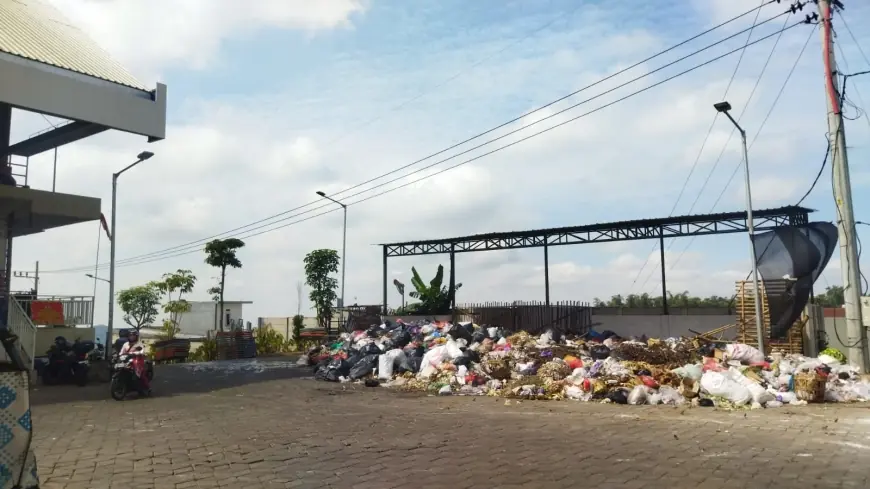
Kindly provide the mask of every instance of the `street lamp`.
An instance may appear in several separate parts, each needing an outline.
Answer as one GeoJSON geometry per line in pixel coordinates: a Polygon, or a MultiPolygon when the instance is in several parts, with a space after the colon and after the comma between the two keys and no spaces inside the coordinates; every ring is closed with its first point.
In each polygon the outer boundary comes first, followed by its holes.
{"type": "Polygon", "coordinates": [[[95,280],[97,280],[102,281],[108,283],[112,283],[107,279],[106,279],[96,276],[92,274],[86,274],[84,275],[95,280]]]}
{"type": "Polygon", "coordinates": [[[340,307],[344,308],[345,292],[346,248],[347,215],[347,205],[333,198],[328,196],[323,191],[317,191],[316,194],[341,206],[343,209],[344,218],[343,223],[343,238],[341,262],[342,263],[341,294],[341,302],[340,307]]]}
{"type": "Polygon", "coordinates": [[[154,156],[154,152],[144,151],[137,155],[137,160],[116,173],[113,173],[112,178],[111,230],[110,235],[110,267],[108,283],[109,283],[109,301],[107,333],[106,345],[112,344],[114,308],[115,263],[116,245],[116,211],[117,189],[117,181],[120,175],[142,162],[154,156]]]}
{"type": "Polygon", "coordinates": [[[748,234],[750,238],[750,246],[754,292],[754,300],[757,332],[758,338],[758,348],[764,355],[764,334],[762,317],[760,296],[757,258],[754,237],[754,226],[750,179],[750,175],[748,163],[748,150],[746,132],[732,116],[729,112],[732,108],[729,102],[724,101],[713,105],[719,113],[723,113],[733,124],[740,133],[742,142],[744,165],[745,192],[746,196],[748,234]]]}

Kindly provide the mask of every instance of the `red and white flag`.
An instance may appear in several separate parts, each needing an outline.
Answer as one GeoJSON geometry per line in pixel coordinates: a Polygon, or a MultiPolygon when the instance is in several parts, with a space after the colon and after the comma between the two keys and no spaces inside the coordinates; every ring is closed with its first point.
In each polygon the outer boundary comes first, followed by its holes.
{"type": "Polygon", "coordinates": [[[112,240],[112,237],[106,220],[104,215],[101,213],[100,217],[100,221],[103,228],[107,236],[110,241],[112,240]]]}

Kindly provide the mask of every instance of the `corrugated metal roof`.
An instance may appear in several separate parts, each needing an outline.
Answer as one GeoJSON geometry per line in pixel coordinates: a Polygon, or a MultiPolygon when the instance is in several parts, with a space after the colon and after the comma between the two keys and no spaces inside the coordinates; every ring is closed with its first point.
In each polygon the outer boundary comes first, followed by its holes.
{"type": "Polygon", "coordinates": [[[78,28],[70,24],[57,9],[41,0],[0,0],[0,51],[60,68],[141,90],[150,91],[78,28]]]}

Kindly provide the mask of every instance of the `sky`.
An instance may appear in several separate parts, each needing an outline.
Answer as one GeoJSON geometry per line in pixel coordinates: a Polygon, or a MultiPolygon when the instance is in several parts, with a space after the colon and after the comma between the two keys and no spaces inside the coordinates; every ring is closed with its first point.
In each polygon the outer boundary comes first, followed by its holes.
{"type": "MultiPolygon", "coordinates": [[[[746,32],[636,82],[632,79],[753,25],[754,13],[541,111],[521,116],[759,5],[758,0],[649,0],[497,0],[428,2],[400,0],[257,0],[38,0],[51,3],[148,86],[165,82],[169,96],[166,140],[149,144],[141,137],[110,131],[58,149],[56,191],[100,197],[105,215],[110,213],[111,175],[146,149],[157,155],[119,179],[116,289],[143,284],[175,269],[191,269],[199,280],[190,300],[205,300],[218,272],[205,264],[198,241],[300,206],[309,206],[277,217],[286,220],[257,230],[228,233],[247,241],[239,256],[244,268],[227,272],[226,300],[249,300],[244,319],[312,313],[306,290],[299,305],[296,285],[304,280],[303,257],[314,248],[342,249],[341,209],[316,197],[318,189],[350,203],[439,171],[512,142],[517,144],[386,194],[348,207],[346,303],[381,303],[382,254],[378,243],[745,209],[739,134],[711,106],[726,98],[749,135],[751,182],[755,209],[795,204],[810,187],[825,154],[826,113],[819,36],[815,26],[800,25],[770,38],[736,53],[619,102],[620,98],[746,44],[746,32]],[[517,117],[514,122],[478,140],[353,190],[339,192],[425,157],[517,117]],[[520,143],[520,138],[593,110],[590,114],[520,143]],[[413,171],[466,151],[460,156],[411,175],[413,171]],[[480,148],[473,147],[514,130],[520,131],[480,148]],[[131,262],[126,260],[169,248],[173,250],[131,262]],[[291,225],[246,239],[247,235],[286,224],[291,225]]],[[[652,240],[550,248],[551,299],[581,301],[632,293],[660,294],[659,252],[652,240]]],[[[108,285],[88,278],[84,266],[107,278],[108,246],[95,221],[15,239],[14,268],[27,271],[39,260],[42,294],[97,295],[96,323],[106,321],[108,285]]],[[[749,271],[748,239],[744,233],[665,242],[669,291],[728,296],[749,271]]],[[[544,300],[542,249],[460,254],[456,259],[459,302],[544,300]]],[[[846,127],[856,218],[870,221],[870,119],[850,105],[846,127]]],[[[852,0],[842,15],[858,42],[837,22],[839,55],[844,74],[870,69],[870,6],[852,0]]],[[[412,265],[428,280],[448,256],[391,258],[387,276],[409,284],[412,265]]],[[[828,166],[803,204],[816,210],[813,220],[833,221],[835,212],[828,166]]],[[[51,189],[53,153],[30,158],[31,187],[51,189]]],[[[15,112],[13,141],[47,127],[42,116],[15,112]]],[[[870,110],[870,75],[849,79],[848,99],[870,110]]],[[[802,18],[808,11],[762,23],[751,32],[754,41],[802,18]]],[[[816,289],[842,282],[836,253],[816,289]]],[[[759,10],[759,23],[782,13],[786,6],[774,3],[759,10]]],[[[389,305],[401,302],[391,285],[389,305]]],[[[867,226],[859,226],[859,236],[870,241],[867,226]]],[[[12,288],[30,287],[16,278],[12,288]]]]}

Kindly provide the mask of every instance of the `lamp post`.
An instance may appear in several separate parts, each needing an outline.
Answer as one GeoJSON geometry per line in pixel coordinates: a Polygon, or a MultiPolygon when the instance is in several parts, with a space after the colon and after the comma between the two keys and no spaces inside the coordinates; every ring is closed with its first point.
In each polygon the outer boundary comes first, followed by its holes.
{"type": "Polygon", "coordinates": [[[111,283],[110,280],[99,277],[92,274],[86,274],[84,275],[95,280],[96,281],[97,280],[102,281],[107,283],[111,283]]]}
{"type": "Polygon", "coordinates": [[[343,228],[342,251],[341,261],[342,265],[341,278],[341,302],[340,307],[344,309],[345,293],[345,281],[346,259],[346,242],[347,220],[347,205],[333,198],[328,196],[323,191],[317,191],[316,194],[341,206],[343,210],[343,228]]]}
{"type": "Polygon", "coordinates": [[[120,175],[142,162],[154,156],[153,152],[143,151],[137,155],[137,160],[132,163],[118,172],[112,174],[112,197],[111,220],[110,245],[110,267],[108,283],[109,283],[109,303],[107,333],[106,345],[112,344],[114,308],[115,263],[116,249],[116,211],[117,189],[117,181],[120,175]]]}
{"type": "Polygon", "coordinates": [[[754,239],[754,226],[748,157],[748,150],[746,132],[732,116],[729,112],[732,108],[729,102],[724,101],[713,105],[719,113],[723,113],[733,124],[740,133],[742,142],[744,165],[745,192],[747,211],[747,225],[750,242],[750,247],[753,281],[756,324],[758,339],[758,348],[764,355],[764,333],[760,297],[757,256],[754,239]]]}

